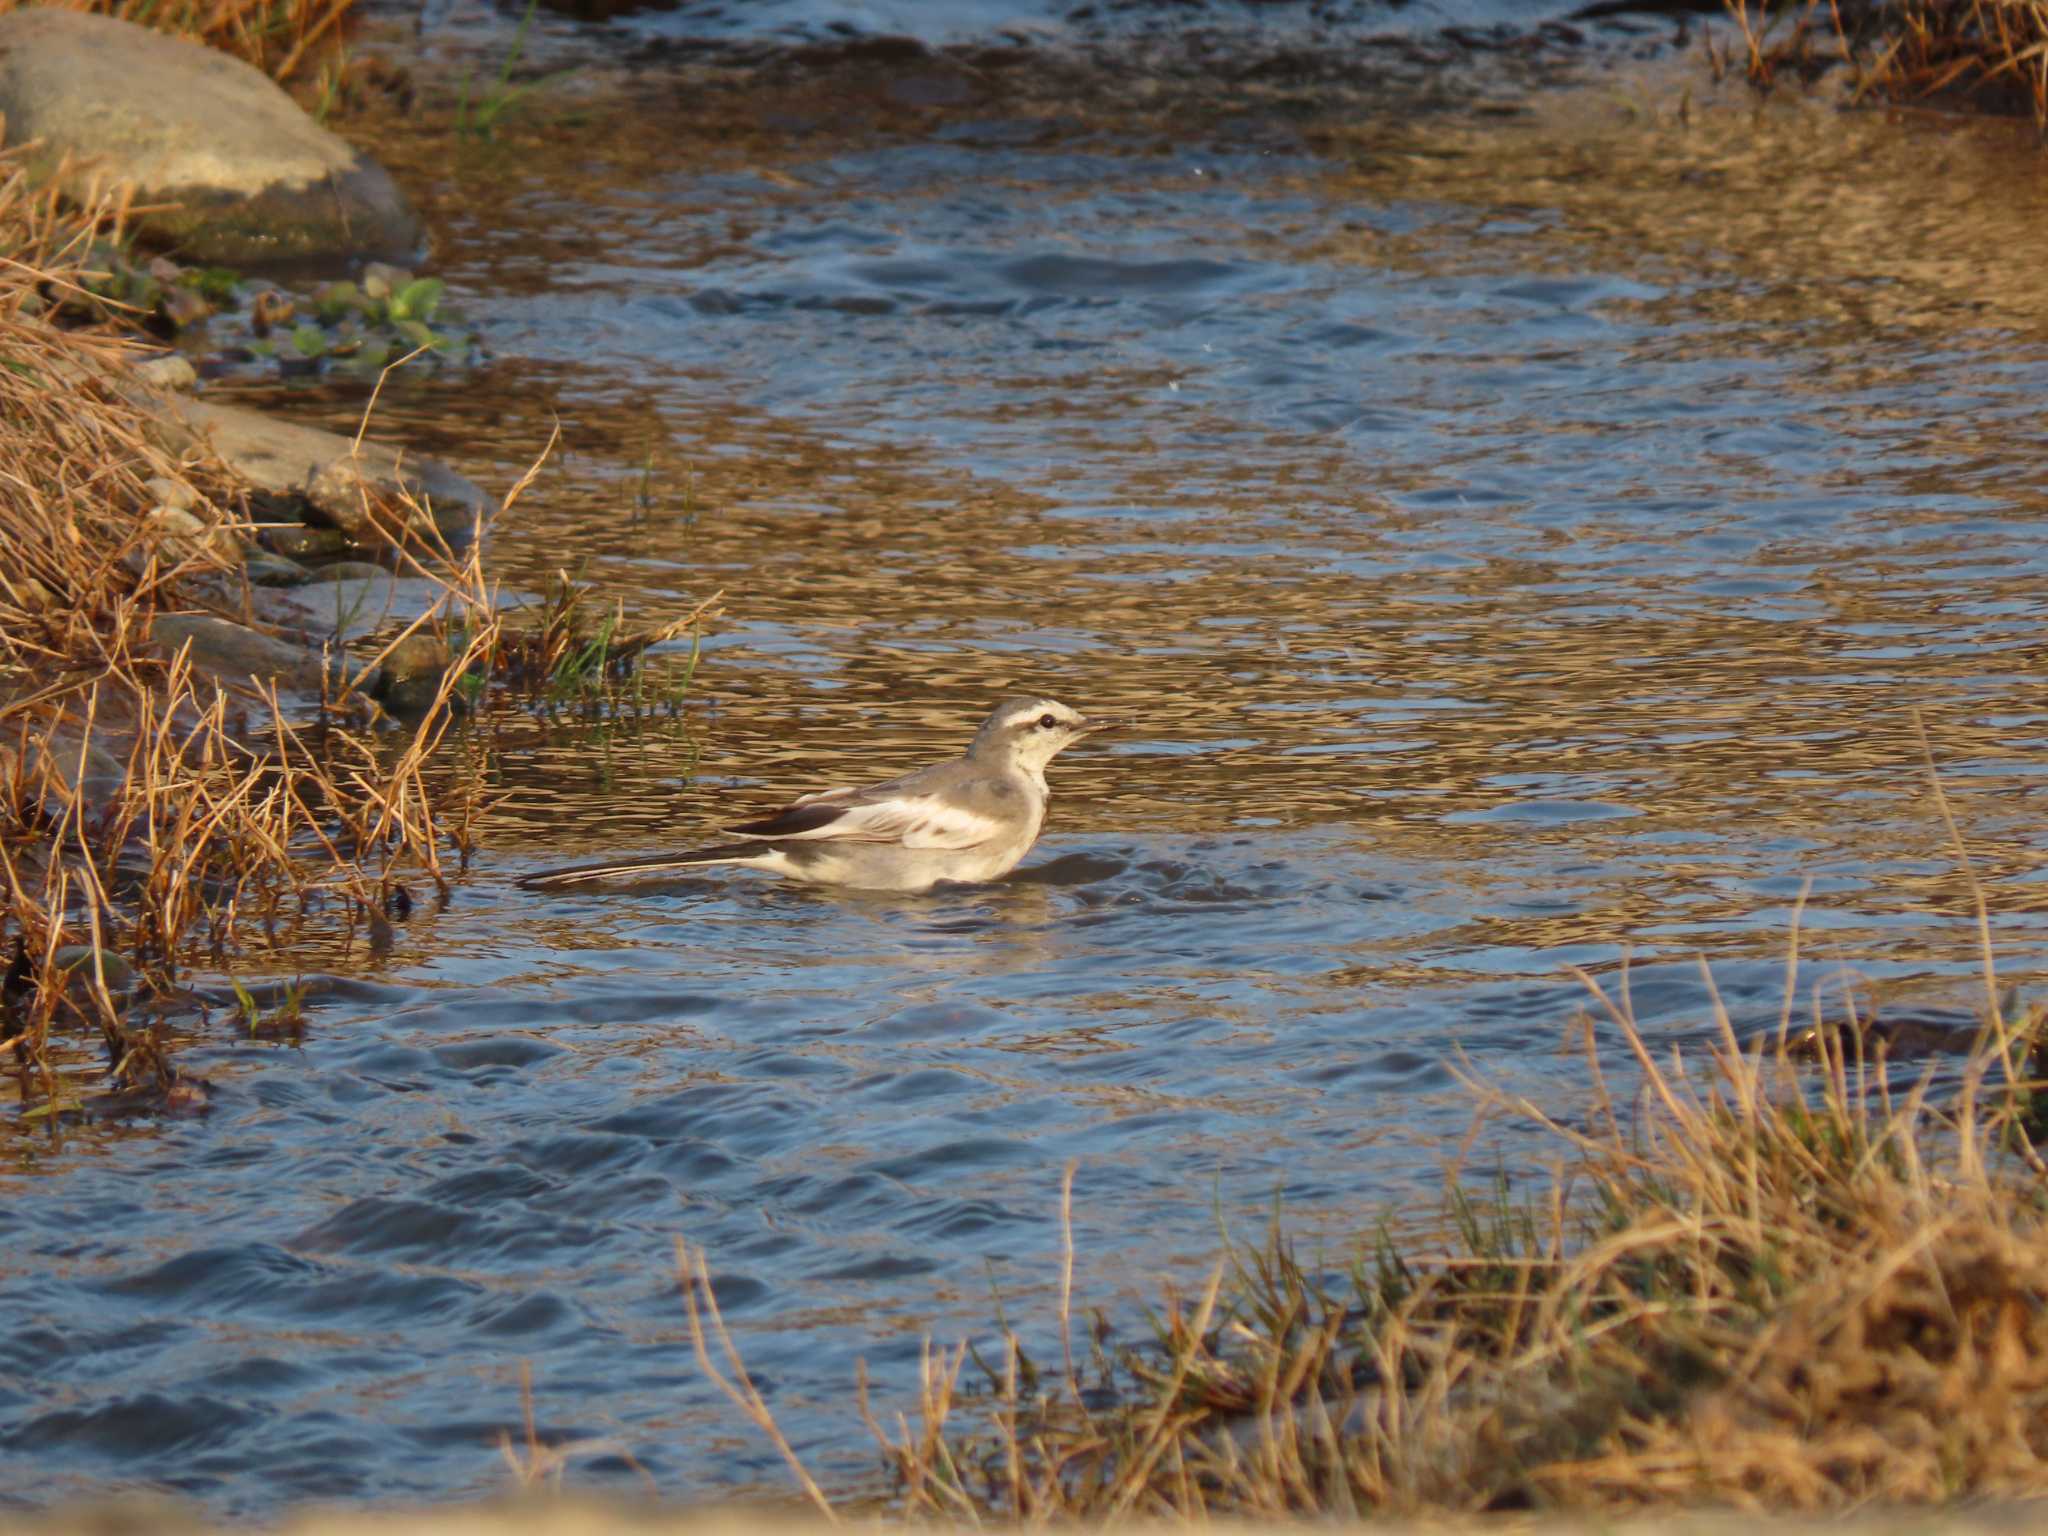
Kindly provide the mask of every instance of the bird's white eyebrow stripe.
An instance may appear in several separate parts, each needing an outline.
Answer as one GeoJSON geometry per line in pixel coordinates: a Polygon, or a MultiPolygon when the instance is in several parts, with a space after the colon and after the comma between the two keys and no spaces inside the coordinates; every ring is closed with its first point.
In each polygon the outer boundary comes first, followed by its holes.
{"type": "Polygon", "coordinates": [[[1024,724],[1033,723],[1047,714],[1053,714],[1057,720],[1066,718],[1062,712],[1047,704],[1040,704],[1032,706],[1021,707],[1003,719],[1001,726],[1005,729],[1024,724]]]}

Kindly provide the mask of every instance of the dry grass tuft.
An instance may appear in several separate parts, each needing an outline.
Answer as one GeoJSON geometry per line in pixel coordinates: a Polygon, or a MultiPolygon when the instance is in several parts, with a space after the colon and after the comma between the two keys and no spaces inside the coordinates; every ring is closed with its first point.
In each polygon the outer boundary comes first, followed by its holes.
{"type": "Polygon", "coordinates": [[[338,39],[342,22],[352,8],[355,0],[157,0],[0,0],[0,14],[31,4],[48,5],[130,21],[175,36],[191,39],[249,62],[281,82],[290,80],[338,39]]]}
{"type": "MultiPolygon", "coordinates": [[[[2048,0],[1893,0],[1889,3],[1800,0],[1775,6],[1768,0],[1722,0],[1743,44],[1740,66],[1752,84],[1766,90],[1785,74],[1809,82],[1838,63],[1849,63],[1855,78],[1854,99],[1874,98],[1896,102],[1948,101],[1997,112],[2030,114],[2042,131],[2048,131],[2048,0]]],[[[1708,57],[1717,77],[1735,64],[1709,36],[1708,57]]]]}
{"type": "Polygon", "coordinates": [[[1859,90],[1901,102],[1956,97],[1996,110],[2030,112],[2039,128],[2048,129],[2048,4],[2040,0],[1909,0],[1884,15],[1883,37],[1869,66],[1862,70],[1859,90]]]}
{"type": "MultiPolygon", "coordinates": [[[[1740,66],[1749,82],[1760,90],[1768,90],[1787,74],[1807,84],[1854,53],[1837,0],[1799,0],[1774,6],[1770,0],[1723,0],[1723,7],[1736,28],[1743,46],[1740,66]]],[[[1735,65],[1731,50],[1725,51],[1710,31],[1703,40],[1708,60],[1717,81],[1735,65]]]]}
{"type": "Polygon", "coordinates": [[[1654,1052],[1628,1011],[1625,973],[1618,997],[1583,975],[1596,1009],[1578,1023],[1593,1095],[1574,1124],[1468,1078],[1485,1119],[1540,1125],[1564,1150],[1534,1203],[1471,1199],[1454,1176],[1449,1243],[1426,1253],[1383,1234],[1373,1250],[1338,1268],[1305,1264],[1279,1236],[1220,1265],[1195,1294],[1165,1291],[1149,1347],[1112,1354],[1097,1335],[1091,1359],[1075,1368],[1063,1287],[1061,1367],[1039,1368],[1012,1333],[991,1365],[967,1349],[928,1354],[916,1408],[884,1425],[860,1396],[905,1516],[1028,1523],[1144,1517],[1434,1516],[1523,1509],[1604,1512],[1671,1505],[1814,1511],[2048,1494],[2048,1219],[2039,1160],[2020,1131],[2034,1120],[2036,1016],[2004,1018],[1996,1000],[1956,1087],[1938,1096],[1928,1075],[1899,1084],[1856,1026],[1813,1030],[1818,1066],[1792,1055],[1791,1001],[1777,1034],[1744,1043],[1719,1009],[1703,1061],[1654,1052]],[[1632,1067],[1626,1095],[1607,1086],[1618,1046],[1632,1067]]]}

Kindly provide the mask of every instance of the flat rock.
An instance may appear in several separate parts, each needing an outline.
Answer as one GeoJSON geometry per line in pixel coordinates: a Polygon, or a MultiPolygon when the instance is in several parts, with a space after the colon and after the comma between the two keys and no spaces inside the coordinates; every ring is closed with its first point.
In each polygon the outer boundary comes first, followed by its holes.
{"type": "Polygon", "coordinates": [[[241,683],[252,679],[273,680],[287,690],[319,694],[325,684],[335,691],[345,685],[346,663],[341,657],[329,656],[211,615],[189,613],[158,615],[151,624],[151,640],[168,655],[189,645],[192,666],[224,683],[241,683]]]}
{"type": "Polygon", "coordinates": [[[312,580],[311,572],[296,562],[260,549],[246,549],[242,556],[243,569],[249,581],[257,586],[280,587],[292,587],[304,585],[312,580]]]}
{"type": "Polygon", "coordinates": [[[198,387],[198,373],[189,359],[180,354],[167,352],[152,356],[132,364],[134,375],[144,383],[159,389],[188,391],[198,387]]]}
{"type": "Polygon", "coordinates": [[[118,953],[84,944],[74,944],[59,947],[51,958],[53,969],[67,974],[67,988],[76,988],[80,994],[88,994],[98,979],[103,978],[112,1000],[118,1004],[133,991],[136,979],[134,965],[118,953]]]}
{"type": "Polygon", "coordinates": [[[266,592],[263,617],[277,626],[335,644],[344,644],[404,625],[434,607],[445,591],[439,584],[425,578],[400,576],[379,567],[349,563],[342,575],[327,579],[331,567],[312,573],[315,579],[300,587],[266,592]]]}
{"type": "Polygon", "coordinates": [[[358,447],[352,439],[320,429],[280,421],[250,410],[139,390],[130,395],[157,422],[163,447],[179,454],[204,441],[258,494],[271,503],[257,519],[292,518],[333,527],[359,546],[374,547],[438,537],[454,549],[467,546],[490,503],[479,486],[437,462],[366,438],[358,447]],[[432,528],[403,501],[408,494],[425,509],[432,528]]]}
{"type": "Polygon", "coordinates": [[[116,19],[53,8],[31,8],[0,15],[0,108],[10,145],[40,139],[29,166],[38,181],[58,177],[66,193],[84,200],[97,185],[134,187],[138,204],[175,204],[139,217],[139,232],[193,260],[242,267],[266,262],[367,254],[401,261],[416,255],[425,238],[420,221],[388,173],[314,121],[260,70],[209,48],[116,19]]]}
{"type": "MultiPolygon", "coordinates": [[[[152,622],[151,639],[168,657],[185,649],[195,670],[224,684],[271,681],[287,693],[338,696],[362,664],[338,650],[320,652],[307,643],[277,637],[208,613],[159,614],[152,622]]],[[[355,678],[359,696],[374,701],[395,717],[417,716],[433,705],[452,659],[448,645],[437,637],[418,632],[392,647],[374,672],[355,678]]],[[[0,742],[0,768],[11,767],[11,760],[0,742]]]]}
{"type": "MultiPolygon", "coordinates": [[[[54,818],[62,815],[62,801],[75,796],[94,808],[110,803],[127,779],[125,761],[96,740],[89,739],[68,728],[30,730],[11,741],[0,741],[0,771],[8,782],[22,784],[33,793],[48,790],[52,799],[43,809],[54,818]]],[[[98,734],[112,739],[112,733],[99,730],[98,734]]]]}

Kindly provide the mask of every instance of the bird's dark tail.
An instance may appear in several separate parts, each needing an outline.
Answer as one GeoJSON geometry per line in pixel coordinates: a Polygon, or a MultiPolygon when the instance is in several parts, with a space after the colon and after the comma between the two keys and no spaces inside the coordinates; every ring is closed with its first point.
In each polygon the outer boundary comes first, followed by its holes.
{"type": "Polygon", "coordinates": [[[777,845],[757,840],[716,846],[684,853],[673,853],[574,866],[538,872],[520,877],[516,883],[526,889],[557,889],[616,877],[649,875],[756,858],[772,850],[777,845]]]}

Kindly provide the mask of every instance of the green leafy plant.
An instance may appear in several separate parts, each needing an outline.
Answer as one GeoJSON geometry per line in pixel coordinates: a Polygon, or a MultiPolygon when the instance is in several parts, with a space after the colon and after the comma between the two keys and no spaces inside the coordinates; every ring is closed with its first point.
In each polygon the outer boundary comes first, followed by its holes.
{"type": "Polygon", "coordinates": [[[251,1035],[255,1034],[259,1016],[259,1010],[254,998],[238,978],[230,974],[228,979],[236,998],[238,1011],[244,1027],[244,1032],[251,1035]]]}
{"type": "Polygon", "coordinates": [[[243,275],[231,268],[217,267],[187,267],[178,274],[177,281],[198,294],[216,307],[232,307],[238,300],[243,275]]]}
{"type": "Polygon", "coordinates": [[[244,1034],[250,1038],[298,1034],[304,1025],[304,986],[302,981],[295,981],[283,987],[270,1011],[265,1013],[256,999],[237,977],[230,974],[228,980],[236,999],[237,1015],[244,1034]]]}
{"type": "Polygon", "coordinates": [[[461,319],[443,308],[445,281],[381,263],[370,263],[359,281],[336,281],[303,298],[225,267],[183,267],[163,257],[144,259],[121,244],[102,240],[93,248],[76,289],[52,290],[41,299],[40,309],[99,323],[139,320],[166,339],[181,336],[227,313],[245,316],[248,335],[223,337],[221,350],[227,357],[266,362],[287,374],[310,374],[336,368],[370,375],[415,351],[435,361],[473,362],[483,355],[477,335],[460,329],[461,319]]]}
{"type": "Polygon", "coordinates": [[[462,340],[432,324],[439,312],[446,286],[440,278],[418,277],[404,270],[373,262],[364,272],[361,284],[345,280],[329,284],[312,297],[312,310],[319,322],[335,332],[330,354],[360,360],[360,366],[380,368],[404,353],[423,349],[431,356],[447,358],[465,355],[475,344],[474,336],[462,340]]]}

